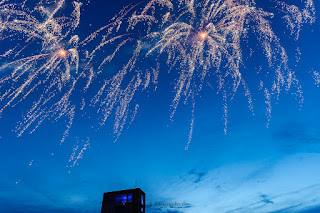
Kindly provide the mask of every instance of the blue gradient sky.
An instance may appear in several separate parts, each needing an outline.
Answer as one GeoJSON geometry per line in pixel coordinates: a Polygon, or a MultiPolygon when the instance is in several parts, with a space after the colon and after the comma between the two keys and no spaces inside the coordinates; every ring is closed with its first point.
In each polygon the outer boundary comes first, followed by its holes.
{"type": "MultiPolygon", "coordinates": [[[[165,203],[184,202],[191,204],[186,208],[148,207],[148,212],[282,212],[301,212],[305,213],[320,212],[320,89],[315,83],[311,72],[320,70],[319,52],[320,48],[320,18],[317,14],[317,22],[311,26],[305,26],[297,43],[302,53],[300,62],[296,64],[294,58],[290,58],[290,66],[296,73],[302,86],[305,100],[301,110],[293,95],[283,93],[279,101],[272,104],[273,109],[270,127],[266,128],[267,120],[265,114],[264,98],[256,92],[254,105],[255,115],[250,112],[247,101],[243,95],[236,96],[229,106],[229,115],[228,134],[224,134],[221,101],[213,91],[206,90],[202,98],[198,98],[196,106],[194,134],[188,152],[184,149],[187,143],[191,116],[189,105],[180,107],[173,121],[170,121],[170,104],[174,93],[164,84],[160,84],[158,90],[152,94],[144,93],[137,98],[140,108],[135,120],[123,133],[115,144],[111,134],[112,128],[90,129],[81,118],[77,119],[66,142],[60,145],[61,137],[65,128],[65,123],[45,123],[34,134],[17,137],[12,130],[26,111],[22,104],[4,113],[0,121],[0,212],[16,213],[25,212],[67,212],[100,212],[103,192],[139,187],[146,193],[147,203],[161,202],[165,203]],[[75,145],[83,146],[90,137],[90,147],[74,167],[68,161],[75,145]]],[[[88,5],[84,6],[81,25],[89,30],[101,26],[130,1],[115,2],[99,0],[94,0],[88,5]]],[[[252,64],[245,69],[253,69],[259,64],[252,64]]],[[[320,10],[320,4],[316,1],[316,9],[320,10]]]]}

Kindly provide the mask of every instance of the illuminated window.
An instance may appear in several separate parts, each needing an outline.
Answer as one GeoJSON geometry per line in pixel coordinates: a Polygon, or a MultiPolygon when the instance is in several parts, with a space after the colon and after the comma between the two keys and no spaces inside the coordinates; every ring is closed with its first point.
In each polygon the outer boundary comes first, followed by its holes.
{"type": "Polygon", "coordinates": [[[132,202],[132,194],[130,192],[128,195],[128,202],[132,202]]]}
{"type": "Polygon", "coordinates": [[[145,196],[141,195],[141,204],[144,205],[144,197],[145,196]]]}
{"type": "Polygon", "coordinates": [[[118,204],[120,203],[125,204],[127,200],[127,195],[125,194],[121,194],[123,195],[116,195],[115,198],[115,203],[118,204]]]}

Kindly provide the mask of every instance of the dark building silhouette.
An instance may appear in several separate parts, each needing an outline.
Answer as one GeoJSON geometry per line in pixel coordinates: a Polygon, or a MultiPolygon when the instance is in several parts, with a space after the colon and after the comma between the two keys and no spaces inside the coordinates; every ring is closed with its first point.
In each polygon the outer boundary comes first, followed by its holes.
{"type": "Polygon", "coordinates": [[[136,189],[117,191],[112,192],[104,193],[101,213],[145,213],[145,194],[140,188],[136,188],[136,189]]]}

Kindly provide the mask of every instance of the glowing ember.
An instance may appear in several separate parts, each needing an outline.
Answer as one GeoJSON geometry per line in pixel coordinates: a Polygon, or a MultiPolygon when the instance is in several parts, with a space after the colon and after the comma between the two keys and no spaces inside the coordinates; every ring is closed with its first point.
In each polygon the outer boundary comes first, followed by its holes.
{"type": "Polygon", "coordinates": [[[65,58],[67,55],[67,51],[63,49],[62,49],[58,51],[57,54],[60,58],[65,58]]]}
{"type": "Polygon", "coordinates": [[[202,31],[199,35],[200,38],[204,40],[205,39],[206,39],[208,35],[206,34],[208,33],[203,32],[202,31]]]}

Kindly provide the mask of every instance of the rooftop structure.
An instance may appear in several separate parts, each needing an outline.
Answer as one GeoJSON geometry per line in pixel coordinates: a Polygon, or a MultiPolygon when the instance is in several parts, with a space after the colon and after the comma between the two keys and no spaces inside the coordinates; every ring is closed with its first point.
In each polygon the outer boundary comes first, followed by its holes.
{"type": "Polygon", "coordinates": [[[117,191],[112,192],[104,193],[101,213],[145,213],[145,194],[140,188],[136,188],[136,189],[117,191]]]}

